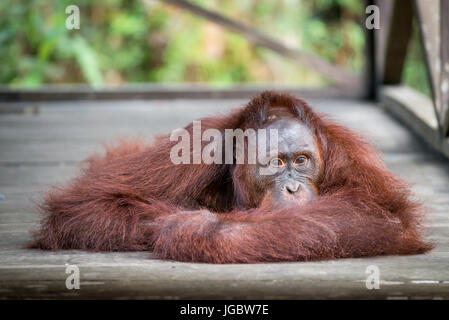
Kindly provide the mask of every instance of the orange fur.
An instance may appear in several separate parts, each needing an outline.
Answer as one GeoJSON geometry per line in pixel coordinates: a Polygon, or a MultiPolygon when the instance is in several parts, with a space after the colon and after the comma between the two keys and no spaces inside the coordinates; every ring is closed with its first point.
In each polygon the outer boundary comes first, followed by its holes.
{"type": "MultiPolygon", "coordinates": [[[[89,166],[67,186],[52,189],[42,203],[44,219],[30,247],[45,249],[86,249],[110,251],[151,250],[161,258],[183,261],[222,263],[239,263],[285,261],[303,261],[394,254],[412,254],[427,252],[432,247],[421,239],[420,206],[411,200],[407,185],[387,171],[370,145],[353,132],[314,113],[306,103],[289,95],[270,92],[265,92],[249,102],[247,106],[228,115],[202,119],[202,128],[231,129],[262,128],[266,122],[268,109],[282,105],[314,131],[320,146],[325,166],[323,179],[319,187],[320,197],[304,205],[293,208],[273,209],[266,205],[256,207],[248,201],[253,190],[244,178],[245,165],[172,164],[169,157],[171,147],[177,142],[170,142],[168,136],[159,137],[153,145],[127,143],[108,150],[104,157],[92,157],[88,162],[89,166]]],[[[185,128],[191,133],[192,124],[185,128]]]]}

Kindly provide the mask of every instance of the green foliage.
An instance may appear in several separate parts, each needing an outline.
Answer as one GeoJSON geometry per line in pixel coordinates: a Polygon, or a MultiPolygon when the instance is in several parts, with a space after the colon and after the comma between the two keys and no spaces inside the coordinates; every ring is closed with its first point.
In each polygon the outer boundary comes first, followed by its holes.
{"type": "MultiPolygon", "coordinates": [[[[14,87],[33,87],[48,83],[88,83],[95,87],[106,83],[143,82],[207,82],[221,84],[249,82],[306,85],[322,85],[326,82],[306,66],[300,66],[268,50],[254,47],[240,35],[226,31],[203,19],[155,0],[1,0],[0,8],[0,82],[14,87]],[[65,26],[66,17],[65,7],[75,4],[81,9],[81,29],[68,31],[65,26]]],[[[330,61],[360,73],[362,69],[364,40],[363,31],[358,21],[363,12],[363,3],[357,0],[307,0],[285,1],[261,0],[256,1],[228,0],[190,0],[199,4],[251,25],[292,46],[317,54],[330,61]]]]}
{"type": "Polygon", "coordinates": [[[74,56],[86,80],[91,84],[95,86],[99,85],[103,83],[103,78],[97,61],[96,54],[83,38],[79,36],[76,36],[67,44],[70,49],[70,53],[74,56]]]}

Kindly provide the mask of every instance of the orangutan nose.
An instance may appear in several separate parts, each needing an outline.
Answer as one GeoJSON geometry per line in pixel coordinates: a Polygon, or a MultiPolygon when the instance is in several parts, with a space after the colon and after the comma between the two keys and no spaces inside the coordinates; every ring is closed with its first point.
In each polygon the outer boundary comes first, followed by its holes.
{"type": "Polygon", "coordinates": [[[300,183],[296,181],[290,181],[286,183],[285,186],[286,189],[289,194],[293,194],[297,192],[299,189],[300,183]]]}

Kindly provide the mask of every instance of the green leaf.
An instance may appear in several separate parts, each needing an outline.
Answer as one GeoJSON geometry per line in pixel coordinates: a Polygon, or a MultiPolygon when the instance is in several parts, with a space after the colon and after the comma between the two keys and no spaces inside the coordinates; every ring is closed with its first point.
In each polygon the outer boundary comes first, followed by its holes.
{"type": "Polygon", "coordinates": [[[103,77],[101,73],[95,52],[91,48],[84,38],[78,35],[69,42],[71,44],[74,55],[81,69],[83,75],[89,84],[95,87],[99,86],[103,84],[103,77]]]}

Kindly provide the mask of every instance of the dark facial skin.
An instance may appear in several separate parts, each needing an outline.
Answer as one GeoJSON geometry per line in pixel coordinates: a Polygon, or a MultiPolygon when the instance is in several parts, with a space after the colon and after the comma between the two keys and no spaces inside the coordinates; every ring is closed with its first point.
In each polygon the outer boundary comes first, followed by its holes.
{"type": "Polygon", "coordinates": [[[258,195],[256,202],[262,203],[269,202],[272,207],[279,207],[294,206],[306,202],[319,196],[319,183],[322,177],[323,171],[323,161],[319,145],[316,138],[310,129],[296,119],[284,117],[279,117],[266,127],[268,137],[270,129],[278,129],[278,144],[277,155],[269,155],[267,150],[266,157],[259,158],[258,164],[254,165],[248,165],[248,169],[251,183],[256,190],[263,190],[262,194],[258,195]],[[268,169],[269,174],[261,174],[261,168],[266,173],[268,169]]]}

